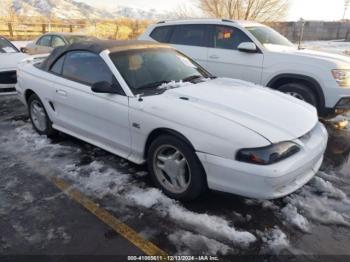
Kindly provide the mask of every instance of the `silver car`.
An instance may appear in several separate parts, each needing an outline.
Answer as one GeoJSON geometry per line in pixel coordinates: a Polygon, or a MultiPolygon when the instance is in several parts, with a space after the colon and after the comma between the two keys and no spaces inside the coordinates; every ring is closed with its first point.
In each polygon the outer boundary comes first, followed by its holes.
{"type": "Polygon", "coordinates": [[[35,40],[31,43],[21,49],[22,52],[30,54],[30,55],[43,54],[51,53],[53,49],[62,46],[68,45],[74,43],[82,42],[96,39],[95,37],[83,35],[82,34],[64,33],[48,33],[41,36],[35,40]]]}

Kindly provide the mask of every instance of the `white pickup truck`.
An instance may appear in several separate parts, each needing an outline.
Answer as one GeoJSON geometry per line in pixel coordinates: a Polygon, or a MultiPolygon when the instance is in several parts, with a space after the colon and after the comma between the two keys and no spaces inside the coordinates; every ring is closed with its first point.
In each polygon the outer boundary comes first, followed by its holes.
{"type": "Polygon", "coordinates": [[[241,79],[282,91],[307,102],[315,106],[321,116],[333,116],[344,112],[350,109],[350,58],[345,56],[309,50],[300,50],[284,37],[272,29],[259,23],[244,21],[237,21],[213,19],[163,21],[149,27],[139,39],[168,43],[193,59],[213,74],[222,77],[227,77],[241,79]]]}

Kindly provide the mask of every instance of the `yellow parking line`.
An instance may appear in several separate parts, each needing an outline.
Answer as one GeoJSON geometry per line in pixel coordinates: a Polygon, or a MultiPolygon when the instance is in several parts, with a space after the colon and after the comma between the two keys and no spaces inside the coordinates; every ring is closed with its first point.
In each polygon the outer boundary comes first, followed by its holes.
{"type": "Polygon", "coordinates": [[[67,183],[53,174],[57,173],[61,171],[55,169],[49,168],[42,162],[40,162],[33,158],[29,155],[24,155],[20,154],[15,156],[20,160],[24,162],[38,173],[43,176],[47,178],[58,188],[72,199],[81,205],[86,209],[111,228],[130,242],[137,247],[147,255],[152,256],[163,256],[162,260],[167,260],[167,253],[149,241],[140,236],[138,233],[108,212],[86,197],[78,190],[71,185],[67,183]]]}
{"type": "Polygon", "coordinates": [[[161,256],[166,257],[167,253],[155,245],[151,242],[141,237],[138,233],[115,217],[107,211],[105,209],[101,208],[95,203],[86,197],[79,191],[68,184],[63,180],[59,178],[55,177],[49,176],[50,180],[62,191],[67,194],[70,198],[74,200],[81,205],[114,230],[130,242],[141,250],[147,255],[152,256],[161,256]]]}

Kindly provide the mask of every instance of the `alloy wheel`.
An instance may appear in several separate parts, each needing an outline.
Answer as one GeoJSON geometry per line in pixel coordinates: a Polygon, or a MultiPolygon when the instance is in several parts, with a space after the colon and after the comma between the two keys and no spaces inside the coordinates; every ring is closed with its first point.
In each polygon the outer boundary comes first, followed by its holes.
{"type": "Polygon", "coordinates": [[[45,111],[43,107],[39,101],[34,100],[30,105],[31,115],[33,123],[38,130],[42,132],[44,132],[47,128],[47,119],[45,111]]]}
{"type": "Polygon", "coordinates": [[[300,100],[305,101],[305,98],[300,94],[296,92],[286,92],[286,94],[290,95],[300,100]]]}
{"type": "Polygon", "coordinates": [[[161,145],[156,151],[153,158],[153,168],[158,181],[165,188],[169,191],[176,194],[180,194],[185,192],[188,188],[190,184],[191,180],[191,173],[188,162],[186,158],[182,152],[177,148],[173,146],[169,145],[161,145]]]}

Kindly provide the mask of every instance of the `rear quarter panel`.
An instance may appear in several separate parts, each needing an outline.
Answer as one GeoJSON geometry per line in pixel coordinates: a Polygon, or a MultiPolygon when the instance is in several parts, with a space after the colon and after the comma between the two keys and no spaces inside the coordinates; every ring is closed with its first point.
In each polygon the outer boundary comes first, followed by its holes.
{"type": "Polygon", "coordinates": [[[55,113],[49,105],[49,101],[52,101],[55,93],[54,86],[54,75],[35,67],[33,63],[24,62],[19,65],[17,70],[18,78],[18,82],[16,88],[23,102],[27,105],[26,97],[29,92],[33,92],[38,95],[42,102],[51,120],[55,121],[56,117],[55,113]]]}

